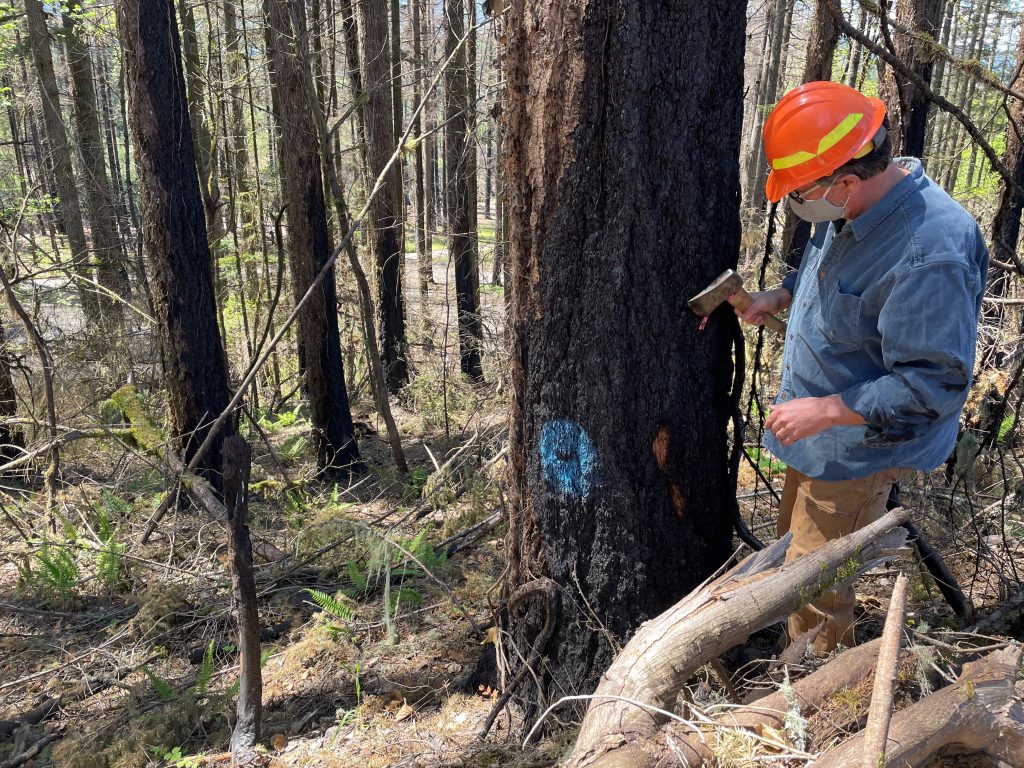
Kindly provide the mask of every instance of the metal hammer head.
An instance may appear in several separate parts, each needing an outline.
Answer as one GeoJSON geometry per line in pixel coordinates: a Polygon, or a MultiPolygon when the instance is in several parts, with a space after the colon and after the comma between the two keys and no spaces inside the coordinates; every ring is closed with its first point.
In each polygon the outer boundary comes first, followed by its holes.
{"type": "Polygon", "coordinates": [[[698,315],[705,317],[709,315],[723,302],[742,288],[742,279],[734,270],[728,269],[719,276],[705,289],[688,301],[688,306],[698,315]]]}

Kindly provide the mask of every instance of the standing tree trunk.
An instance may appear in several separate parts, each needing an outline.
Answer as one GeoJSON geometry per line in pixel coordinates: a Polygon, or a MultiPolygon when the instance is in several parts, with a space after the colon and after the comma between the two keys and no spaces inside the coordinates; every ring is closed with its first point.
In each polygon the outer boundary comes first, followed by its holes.
{"type": "Polygon", "coordinates": [[[91,285],[92,278],[89,263],[88,247],[72,162],[71,152],[60,104],[45,15],[41,0],[25,0],[25,10],[31,51],[40,91],[43,121],[53,174],[55,191],[59,202],[60,219],[70,247],[71,271],[83,281],[78,287],[84,313],[90,322],[98,322],[102,316],[97,294],[91,285]]]}
{"type": "Polygon", "coordinates": [[[591,691],[621,642],[643,621],[662,612],[729,558],[735,487],[728,470],[727,429],[740,392],[732,352],[742,338],[732,311],[717,312],[704,330],[685,302],[737,261],[740,242],[738,160],[741,128],[744,4],[719,0],[589,0],[553,5],[542,0],[515,0],[507,20],[504,165],[508,197],[510,315],[513,390],[510,429],[512,511],[509,524],[506,628],[522,656],[544,655],[534,669],[543,689],[538,700],[530,676],[525,679],[532,705],[559,694],[591,691]],[[560,598],[529,602],[551,579],[560,598]]]}
{"type": "MultiPolygon", "coordinates": [[[[310,99],[316,95],[305,90],[296,40],[305,40],[305,29],[294,29],[293,22],[303,24],[306,17],[302,2],[292,15],[289,0],[264,0],[268,54],[272,61],[271,73],[275,96],[278,145],[288,222],[288,247],[295,301],[302,297],[331,254],[327,224],[319,142],[310,99]]],[[[332,270],[298,315],[298,341],[311,417],[318,468],[343,477],[360,461],[345,381],[339,334],[335,277],[332,270]]]]}
{"type": "Polygon", "coordinates": [[[230,99],[230,125],[226,127],[228,155],[230,159],[230,171],[235,183],[235,193],[230,203],[230,225],[233,231],[237,230],[241,213],[244,247],[247,251],[252,247],[258,223],[252,212],[255,207],[250,199],[250,184],[248,176],[248,153],[246,135],[246,123],[244,114],[243,83],[245,78],[244,57],[248,55],[242,47],[236,9],[234,0],[223,0],[222,6],[226,36],[226,58],[229,81],[228,88],[230,99]]]}
{"type": "MultiPolygon", "coordinates": [[[[1017,260],[1016,255],[1020,232],[1022,210],[1024,210],[1024,195],[1003,181],[1000,186],[998,202],[992,226],[992,256],[999,261],[1012,264],[1017,260]]],[[[1024,105],[1019,99],[1011,99],[1009,105],[1009,116],[1006,129],[1006,144],[1002,159],[1006,167],[1010,170],[1017,185],[1024,187],[1024,105]]],[[[1009,275],[1003,270],[992,270],[989,291],[997,295],[1004,295],[1009,275]]],[[[1024,34],[1018,41],[1016,71],[1017,75],[1011,85],[1016,90],[1024,85],[1024,77],[1021,73],[1024,62],[1024,34]]]]}
{"type": "Polygon", "coordinates": [[[424,195],[425,201],[423,225],[427,233],[427,254],[423,270],[428,283],[434,283],[432,261],[433,235],[436,229],[435,152],[436,144],[434,102],[432,94],[426,92],[430,79],[426,63],[433,60],[433,32],[431,24],[432,4],[422,0],[415,0],[421,4],[421,45],[423,61],[424,105],[421,114],[424,120],[425,138],[423,142],[424,174],[424,195]]]}
{"type": "Polygon", "coordinates": [[[215,141],[206,118],[203,63],[200,58],[194,11],[186,0],[177,0],[182,9],[182,41],[187,85],[189,112],[195,145],[195,154],[205,214],[210,240],[215,244],[223,234],[218,225],[218,214],[219,190],[216,172],[215,141]]]}
{"type": "MultiPolygon", "coordinates": [[[[426,109],[420,109],[416,114],[413,133],[415,149],[415,225],[420,311],[422,315],[422,326],[425,338],[429,336],[430,321],[428,295],[431,267],[430,242],[431,236],[427,228],[427,215],[426,208],[429,199],[424,171],[425,147],[422,137],[423,133],[423,113],[426,109]]],[[[421,5],[425,0],[409,0],[412,7],[413,46],[413,57],[416,63],[412,73],[414,106],[418,107],[422,96],[426,91],[424,80],[424,67],[421,23],[421,5]]]]}
{"type": "MultiPolygon", "coordinates": [[[[380,347],[389,391],[396,394],[408,380],[408,373],[401,257],[403,252],[398,202],[401,191],[401,177],[397,164],[392,164],[384,178],[384,186],[370,205],[370,247],[374,257],[380,318],[380,347]]],[[[366,135],[366,159],[367,193],[384,169],[395,149],[396,142],[390,62],[388,0],[355,0],[359,42],[359,57],[364,91],[362,105],[366,135]]]]}
{"type": "MultiPolygon", "coordinates": [[[[125,83],[140,186],[143,237],[149,258],[157,323],[159,329],[172,434],[185,442],[185,464],[189,463],[195,450],[205,441],[209,425],[229,403],[227,366],[217,325],[211,261],[196,168],[175,13],[170,0],[118,0],[115,4],[119,37],[124,56],[125,83]]],[[[209,473],[211,482],[220,489],[221,442],[232,430],[225,427],[199,465],[209,473]]]]}
{"type": "MultiPolygon", "coordinates": [[[[805,62],[802,83],[831,80],[833,58],[839,39],[839,29],[834,18],[822,0],[816,0],[805,62]]],[[[782,250],[784,260],[789,267],[798,268],[811,233],[811,225],[794,214],[786,205],[783,231],[782,250]]]]}
{"type": "MultiPolygon", "coordinates": [[[[883,94],[891,124],[894,155],[907,155],[920,158],[924,153],[929,104],[924,91],[892,68],[888,66],[884,82],[883,94]]],[[[945,9],[945,0],[901,0],[896,7],[896,18],[900,25],[934,42],[940,36],[945,9]]],[[[927,44],[919,41],[909,34],[895,33],[894,40],[897,56],[927,84],[931,83],[934,60],[927,44]]]]}
{"type": "Polygon", "coordinates": [[[81,36],[75,14],[81,11],[77,4],[64,10],[63,20],[73,95],[73,112],[84,173],[81,182],[85,189],[93,249],[97,265],[97,281],[103,290],[98,296],[104,324],[111,330],[122,322],[124,315],[120,299],[125,301],[131,296],[127,270],[123,260],[114,207],[104,157],[104,144],[101,134],[96,91],[87,43],[81,36]]]}
{"type": "Polygon", "coordinates": [[[473,166],[470,155],[475,151],[469,132],[467,54],[463,38],[465,34],[465,0],[445,0],[446,61],[451,60],[445,72],[446,98],[446,122],[444,163],[446,174],[447,222],[449,233],[449,258],[454,263],[461,372],[476,382],[483,379],[481,352],[482,330],[474,253],[472,204],[469,174],[473,166]]]}

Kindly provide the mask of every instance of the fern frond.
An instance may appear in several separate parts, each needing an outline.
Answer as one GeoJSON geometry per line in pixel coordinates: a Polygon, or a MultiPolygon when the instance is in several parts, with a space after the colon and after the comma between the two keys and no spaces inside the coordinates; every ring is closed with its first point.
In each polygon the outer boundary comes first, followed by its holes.
{"type": "Polygon", "coordinates": [[[195,686],[195,691],[196,695],[201,696],[205,694],[212,676],[213,666],[214,649],[215,641],[211,639],[202,659],[195,686]]]}
{"type": "Polygon", "coordinates": [[[154,689],[162,700],[167,701],[171,700],[175,698],[175,692],[169,683],[154,673],[148,666],[144,665],[142,669],[153,685],[154,689]]]}
{"type": "Polygon", "coordinates": [[[351,621],[354,617],[352,610],[339,601],[333,596],[318,590],[308,587],[305,591],[309,594],[315,604],[319,606],[322,610],[333,617],[342,621],[351,621]]]}

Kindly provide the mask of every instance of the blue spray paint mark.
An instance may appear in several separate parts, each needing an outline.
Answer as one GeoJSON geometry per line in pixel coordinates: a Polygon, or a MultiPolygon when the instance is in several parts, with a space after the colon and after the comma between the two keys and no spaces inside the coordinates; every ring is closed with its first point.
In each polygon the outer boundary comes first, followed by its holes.
{"type": "Polygon", "coordinates": [[[564,419],[556,419],[543,424],[539,444],[541,465],[545,479],[556,493],[585,499],[598,482],[598,454],[592,440],[583,428],[576,422],[564,419]]]}

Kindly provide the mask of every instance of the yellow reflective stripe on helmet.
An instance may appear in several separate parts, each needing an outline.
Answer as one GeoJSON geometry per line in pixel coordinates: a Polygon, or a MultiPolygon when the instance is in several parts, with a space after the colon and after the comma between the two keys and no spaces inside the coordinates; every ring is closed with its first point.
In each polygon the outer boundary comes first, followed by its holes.
{"type": "Polygon", "coordinates": [[[864,116],[863,114],[853,113],[849,115],[819,141],[817,152],[819,155],[836,144],[852,131],[864,116]]]}
{"type": "Polygon", "coordinates": [[[799,151],[790,155],[772,160],[771,165],[774,170],[783,170],[795,167],[813,159],[834,146],[852,131],[865,116],[861,113],[850,113],[841,122],[824,136],[819,142],[816,154],[803,150],[799,151]]]}
{"type": "Polygon", "coordinates": [[[816,157],[814,153],[803,151],[799,151],[786,157],[775,159],[771,163],[773,170],[784,170],[801,164],[816,157]]]}

